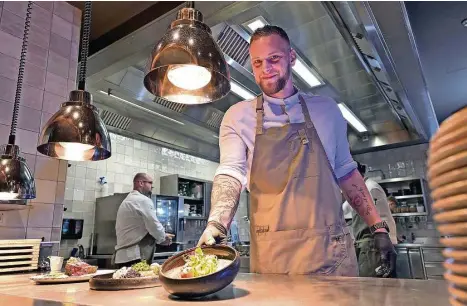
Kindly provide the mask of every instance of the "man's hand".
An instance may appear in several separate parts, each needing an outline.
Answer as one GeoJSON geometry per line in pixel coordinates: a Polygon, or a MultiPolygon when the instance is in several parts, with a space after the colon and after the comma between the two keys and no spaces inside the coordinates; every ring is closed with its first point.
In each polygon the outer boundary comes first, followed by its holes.
{"type": "Polygon", "coordinates": [[[175,235],[167,233],[165,235],[165,240],[161,243],[159,244],[163,246],[168,246],[172,244],[172,240],[175,235]]]}
{"type": "Polygon", "coordinates": [[[207,226],[199,240],[197,246],[206,245],[223,244],[223,245],[227,244],[227,230],[220,224],[216,222],[209,222],[207,226]]]}
{"type": "Polygon", "coordinates": [[[396,268],[396,262],[397,254],[395,249],[393,245],[387,232],[374,232],[374,241],[376,249],[379,251],[381,258],[381,266],[377,268],[376,273],[378,277],[384,277],[382,278],[390,277],[393,273],[396,268]]]}

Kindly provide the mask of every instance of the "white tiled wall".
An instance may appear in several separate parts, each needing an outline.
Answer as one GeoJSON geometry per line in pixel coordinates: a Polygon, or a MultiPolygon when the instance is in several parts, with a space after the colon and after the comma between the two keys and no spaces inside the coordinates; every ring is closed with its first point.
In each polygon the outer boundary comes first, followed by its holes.
{"type": "MultiPolygon", "coordinates": [[[[37,198],[32,201],[32,208],[28,210],[4,212],[4,220],[0,227],[0,239],[43,238],[47,241],[59,241],[63,211],[67,163],[43,156],[36,151],[40,131],[46,122],[66,99],[69,91],[74,89],[77,69],[77,55],[78,45],[72,43],[78,41],[81,19],[81,11],[66,2],[38,1],[33,4],[26,68],[18,121],[17,142],[36,180],[37,198]]],[[[10,127],[22,41],[25,15],[28,1],[0,1],[0,144],[6,143],[10,127]]]]}
{"type": "Polygon", "coordinates": [[[84,219],[84,227],[83,238],[79,240],[63,240],[61,244],[61,252],[62,256],[68,256],[72,248],[81,243],[87,249],[90,243],[90,238],[94,224],[95,201],[97,197],[103,196],[99,182],[99,177],[105,177],[108,183],[108,195],[115,193],[128,192],[132,190],[132,181],[135,174],[139,172],[145,172],[152,176],[154,181],[153,193],[159,193],[160,183],[159,178],[164,175],[179,174],[212,181],[218,164],[216,163],[148,143],[111,133],[112,149],[112,157],[106,160],[95,162],[69,162],[64,194],[64,202],[66,209],[64,217],[84,219]]]}

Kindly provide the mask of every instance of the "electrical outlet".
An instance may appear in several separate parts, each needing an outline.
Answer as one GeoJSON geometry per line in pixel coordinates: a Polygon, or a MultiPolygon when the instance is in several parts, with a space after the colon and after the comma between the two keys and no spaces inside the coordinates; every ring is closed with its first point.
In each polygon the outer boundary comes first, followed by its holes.
{"type": "Polygon", "coordinates": [[[3,225],[5,222],[5,216],[4,212],[0,212],[0,225],[3,225]]]}

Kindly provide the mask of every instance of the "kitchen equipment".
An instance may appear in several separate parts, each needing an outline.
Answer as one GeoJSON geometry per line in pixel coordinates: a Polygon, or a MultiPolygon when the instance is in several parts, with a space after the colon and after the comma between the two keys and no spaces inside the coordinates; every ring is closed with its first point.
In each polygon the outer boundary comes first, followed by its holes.
{"type": "Polygon", "coordinates": [[[83,233],[84,219],[74,219],[64,218],[62,222],[62,229],[61,238],[62,240],[71,239],[81,239],[83,233]]]}
{"type": "Polygon", "coordinates": [[[445,248],[442,255],[446,258],[444,266],[446,270],[444,276],[449,284],[451,298],[450,301],[451,305],[465,305],[467,301],[467,278],[466,274],[467,266],[466,262],[467,258],[467,157],[467,128],[464,121],[467,116],[467,107],[455,113],[442,123],[437,133],[431,138],[428,162],[428,174],[429,182],[432,192],[434,216],[439,231],[443,236],[439,241],[445,248]]]}
{"type": "Polygon", "coordinates": [[[425,207],[423,206],[424,205],[419,203],[417,206],[417,212],[419,213],[423,213],[425,211],[425,207]]]}
{"type": "Polygon", "coordinates": [[[64,258],[59,256],[50,256],[49,261],[50,259],[50,268],[51,272],[57,272],[61,271],[63,264],[63,262],[64,258]]]}
{"type": "Polygon", "coordinates": [[[416,203],[413,203],[409,204],[409,212],[414,213],[412,212],[417,212],[417,207],[416,203]]]}
{"type": "Polygon", "coordinates": [[[120,290],[140,289],[161,286],[161,284],[158,277],[151,277],[129,278],[113,279],[112,277],[113,273],[104,274],[93,276],[89,281],[90,289],[97,290],[115,291],[120,290]]]}
{"type": "Polygon", "coordinates": [[[223,245],[217,245],[213,246],[206,246],[202,247],[203,253],[215,255],[220,259],[225,259],[233,261],[229,265],[214,273],[202,277],[178,279],[169,277],[167,276],[167,272],[175,268],[183,266],[185,263],[183,256],[194,251],[195,248],[190,249],[171,257],[162,265],[159,277],[165,290],[171,294],[183,298],[193,298],[205,296],[217,292],[230,284],[234,280],[240,269],[240,258],[239,254],[234,248],[223,245]]]}

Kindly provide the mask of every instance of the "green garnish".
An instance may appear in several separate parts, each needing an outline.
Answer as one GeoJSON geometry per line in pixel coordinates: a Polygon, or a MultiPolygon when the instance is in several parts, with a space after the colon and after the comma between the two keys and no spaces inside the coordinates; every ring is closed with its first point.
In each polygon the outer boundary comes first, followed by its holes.
{"type": "Polygon", "coordinates": [[[151,271],[151,267],[147,264],[145,260],[142,260],[142,261],[131,266],[132,269],[137,272],[147,271],[151,271]]]}
{"type": "Polygon", "coordinates": [[[193,271],[193,276],[198,277],[206,275],[213,273],[217,271],[218,264],[218,260],[216,255],[205,255],[202,250],[203,249],[197,247],[192,255],[185,256],[184,259],[186,263],[184,267],[190,269],[188,270],[193,271]]]}

